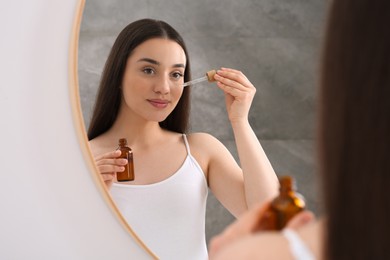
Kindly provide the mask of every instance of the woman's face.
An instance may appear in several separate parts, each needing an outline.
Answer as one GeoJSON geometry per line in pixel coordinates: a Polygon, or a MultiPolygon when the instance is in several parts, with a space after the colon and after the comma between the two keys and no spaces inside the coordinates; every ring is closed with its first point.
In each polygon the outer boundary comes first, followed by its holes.
{"type": "Polygon", "coordinates": [[[134,116],[143,118],[148,121],[153,121],[162,122],[171,113],[177,104],[183,92],[184,74],[186,62],[186,57],[184,51],[180,45],[174,41],[166,39],[155,38],[148,40],[137,46],[129,57],[127,61],[122,83],[123,98],[122,100],[121,109],[134,116]]]}

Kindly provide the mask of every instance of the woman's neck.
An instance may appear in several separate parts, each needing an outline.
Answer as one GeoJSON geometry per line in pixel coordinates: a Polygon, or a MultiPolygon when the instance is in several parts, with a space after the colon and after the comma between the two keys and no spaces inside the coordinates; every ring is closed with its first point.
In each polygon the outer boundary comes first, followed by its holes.
{"type": "Polygon", "coordinates": [[[162,138],[163,135],[166,134],[166,130],[161,128],[158,122],[145,120],[142,118],[130,116],[128,115],[126,116],[120,113],[112,126],[106,133],[107,137],[113,139],[122,138],[126,138],[129,145],[136,146],[148,146],[155,143],[162,138]]]}

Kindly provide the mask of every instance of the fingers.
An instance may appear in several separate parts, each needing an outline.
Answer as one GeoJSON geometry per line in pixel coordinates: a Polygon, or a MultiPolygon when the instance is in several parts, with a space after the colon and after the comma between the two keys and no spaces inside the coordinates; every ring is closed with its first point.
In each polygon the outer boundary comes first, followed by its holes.
{"type": "Polygon", "coordinates": [[[228,88],[227,87],[244,91],[246,90],[246,87],[239,76],[239,75],[222,71],[218,71],[216,75],[215,76],[216,81],[217,79],[217,84],[220,86],[228,88]]]}
{"type": "Polygon", "coordinates": [[[121,151],[120,150],[116,150],[114,151],[113,151],[106,153],[102,155],[99,155],[95,157],[95,161],[98,161],[103,159],[107,159],[116,158],[120,156],[121,155],[121,151]]]}
{"type": "Polygon", "coordinates": [[[232,123],[237,122],[246,122],[248,118],[250,107],[256,92],[256,89],[253,85],[242,72],[234,69],[226,68],[220,68],[214,76],[217,85],[225,94],[225,100],[226,108],[228,113],[229,119],[232,123]]]}
{"type": "Polygon", "coordinates": [[[234,69],[226,68],[220,68],[222,69],[218,70],[214,77],[216,80],[224,85],[236,88],[241,90],[254,89],[254,86],[242,72],[234,69]]]}
{"type": "MultiPolygon", "coordinates": [[[[101,174],[106,174],[111,173],[122,172],[126,169],[125,168],[124,166],[119,166],[116,164],[105,164],[101,165],[98,165],[98,169],[101,174]]],[[[128,160],[122,159],[126,161],[128,160]]],[[[124,164],[126,164],[125,162],[124,164]]]]}
{"type": "Polygon", "coordinates": [[[244,102],[249,101],[249,104],[256,93],[256,89],[253,85],[242,72],[234,69],[226,68],[222,68],[218,70],[214,77],[217,82],[217,86],[227,94],[233,97],[235,101],[244,102]]]}
{"type": "Polygon", "coordinates": [[[100,174],[102,175],[103,180],[108,181],[112,181],[115,177],[115,173],[118,172],[122,172],[126,169],[125,168],[124,166],[128,163],[127,159],[121,158],[117,158],[121,155],[121,151],[118,150],[110,152],[97,156],[95,159],[96,164],[100,174]]]}
{"type": "Polygon", "coordinates": [[[306,210],[299,213],[290,220],[287,224],[287,228],[297,229],[307,224],[315,219],[315,217],[313,213],[309,211],[306,210]]]}

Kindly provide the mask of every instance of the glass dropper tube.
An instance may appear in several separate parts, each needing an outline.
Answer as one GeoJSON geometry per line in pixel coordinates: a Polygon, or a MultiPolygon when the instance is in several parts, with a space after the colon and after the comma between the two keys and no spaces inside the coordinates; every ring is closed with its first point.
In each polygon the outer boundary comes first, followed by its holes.
{"type": "Polygon", "coordinates": [[[216,70],[211,70],[207,72],[206,75],[200,78],[195,79],[187,82],[183,84],[183,87],[190,86],[188,85],[192,85],[205,81],[213,82],[215,81],[214,76],[216,74],[216,70]]]}

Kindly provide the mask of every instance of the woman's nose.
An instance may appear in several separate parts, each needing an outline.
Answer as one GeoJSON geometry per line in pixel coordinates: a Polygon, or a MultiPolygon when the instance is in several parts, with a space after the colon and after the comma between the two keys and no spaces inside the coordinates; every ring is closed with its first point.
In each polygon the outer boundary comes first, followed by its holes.
{"type": "Polygon", "coordinates": [[[170,91],[170,86],[171,82],[170,81],[169,76],[163,76],[159,78],[158,79],[155,83],[154,90],[154,92],[165,95],[169,93],[170,91]]]}

